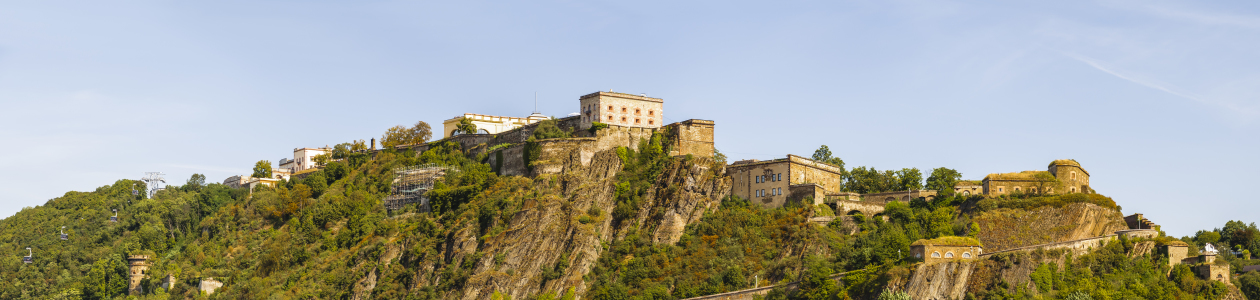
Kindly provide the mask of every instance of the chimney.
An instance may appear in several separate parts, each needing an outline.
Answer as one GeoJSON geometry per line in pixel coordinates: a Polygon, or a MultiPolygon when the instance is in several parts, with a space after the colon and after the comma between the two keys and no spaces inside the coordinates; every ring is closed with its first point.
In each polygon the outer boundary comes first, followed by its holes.
{"type": "Polygon", "coordinates": [[[375,150],[376,146],[375,138],[371,138],[371,150],[375,150]]]}

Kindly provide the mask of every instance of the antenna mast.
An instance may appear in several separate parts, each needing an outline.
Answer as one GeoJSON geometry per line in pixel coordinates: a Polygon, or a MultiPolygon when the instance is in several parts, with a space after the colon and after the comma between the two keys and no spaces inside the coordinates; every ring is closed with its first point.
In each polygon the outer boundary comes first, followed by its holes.
{"type": "Polygon", "coordinates": [[[533,112],[534,113],[539,113],[538,109],[537,108],[537,92],[535,92],[535,108],[533,112]]]}

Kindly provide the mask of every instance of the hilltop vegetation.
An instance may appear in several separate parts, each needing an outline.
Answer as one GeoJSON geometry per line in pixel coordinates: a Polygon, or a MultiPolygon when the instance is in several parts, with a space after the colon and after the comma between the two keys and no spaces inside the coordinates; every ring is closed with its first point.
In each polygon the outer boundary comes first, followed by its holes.
{"type": "MultiPolygon", "coordinates": [[[[372,156],[339,144],[322,169],[271,188],[233,189],[195,175],[185,183],[145,197],[143,183],[123,179],[90,192],[70,192],[0,222],[0,299],[110,299],[126,297],[127,255],[150,255],[150,279],[143,283],[147,299],[257,298],[336,299],[485,299],[677,299],[798,281],[797,289],[774,289],[765,299],[896,299],[916,265],[908,248],[919,239],[963,240],[980,236],[982,222],[996,222],[992,214],[1089,205],[1112,212],[1120,208],[1109,198],[1096,195],[1022,196],[999,200],[946,194],[934,201],[890,202],[881,216],[842,216],[822,225],[815,217],[828,216],[827,209],[796,204],[768,210],[728,193],[729,183],[722,164],[710,158],[672,157],[658,135],[633,150],[626,147],[595,155],[590,166],[566,168],[567,173],[534,178],[497,176],[482,157],[466,155],[457,143],[441,143],[422,153],[387,150],[372,156]],[[430,190],[431,212],[420,212],[414,205],[390,212],[380,202],[389,194],[395,168],[424,164],[449,166],[448,174],[430,190]],[[206,276],[223,281],[226,285],[212,296],[202,295],[195,287],[206,276]],[[162,276],[169,274],[177,279],[173,290],[157,288],[162,276]],[[22,264],[26,246],[33,248],[35,264],[22,264]],[[110,209],[119,209],[119,223],[109,223],[110,209]],[[58,240],[59,226],[65,226],[70,240],[58,240]],[[846,272],[841,283],[828,279],[837,272],[846,272]]],[[[1185,265],[1168,269],[1163,253],[1129,256],[1135,241],[1126,240],[1077,258],[1069,255],[1003,256],[979,262],[967,297],[979,299],[1219,299],[1229,293],[1225,286],[1196,278],[1185,265]]],[[[1240,251],[1260,251],[1260,230],[1233,220],[1224,227],[1181,239],[1195,248],[1209,242],[1240,251]]],[[[850,170],[849,187],[874,191],[915,186],[918,170],[887,172],[861,167],[850,170]]],[[[960,174],[941,167],[927,180],[930,187],[952,186],[960,174]]],[[[1237,281],[1244,293],[1260,293],[1260,279],[1251,273],[1237,281]]],[[[1222,255],[1222,261],[1238,268],[1256,261],[1222,255]]],[[[822,161],[843,167],[843,161],[826,154],[822,161]]]]}

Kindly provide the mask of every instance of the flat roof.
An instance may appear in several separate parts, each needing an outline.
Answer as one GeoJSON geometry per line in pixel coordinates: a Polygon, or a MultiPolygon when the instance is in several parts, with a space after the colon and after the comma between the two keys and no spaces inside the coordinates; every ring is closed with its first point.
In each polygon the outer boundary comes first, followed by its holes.
{"type": "Polygon", "coordinates": [[[612,91],[606,92],[600,91],[584,95],[579,98],[580,100],[600,96],[606,96],[627,99],[645,101],[663,103],[663,99],[659,98],[648,97],[645,95],[636,95],[623,93],[611,92],[612,91]]]}

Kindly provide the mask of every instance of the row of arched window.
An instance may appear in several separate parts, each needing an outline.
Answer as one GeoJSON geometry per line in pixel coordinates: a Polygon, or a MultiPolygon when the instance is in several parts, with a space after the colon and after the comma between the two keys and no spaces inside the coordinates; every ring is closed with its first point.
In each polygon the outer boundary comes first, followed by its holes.
{"type": "MultiPolygon", "coordinates": [[[[961,258],[965,259],[969,259],[973,257],[971,253],[967,252],[963,252],[961,258]]],[[[954,258],[955,256],[953,252],[952,251],[948,251],[944,254],[944,258],[954,258]]],[[[936,251],[931,254],[932,259],[933,258],[942,258],[942,254],[938,251],[936,251]]]]}

